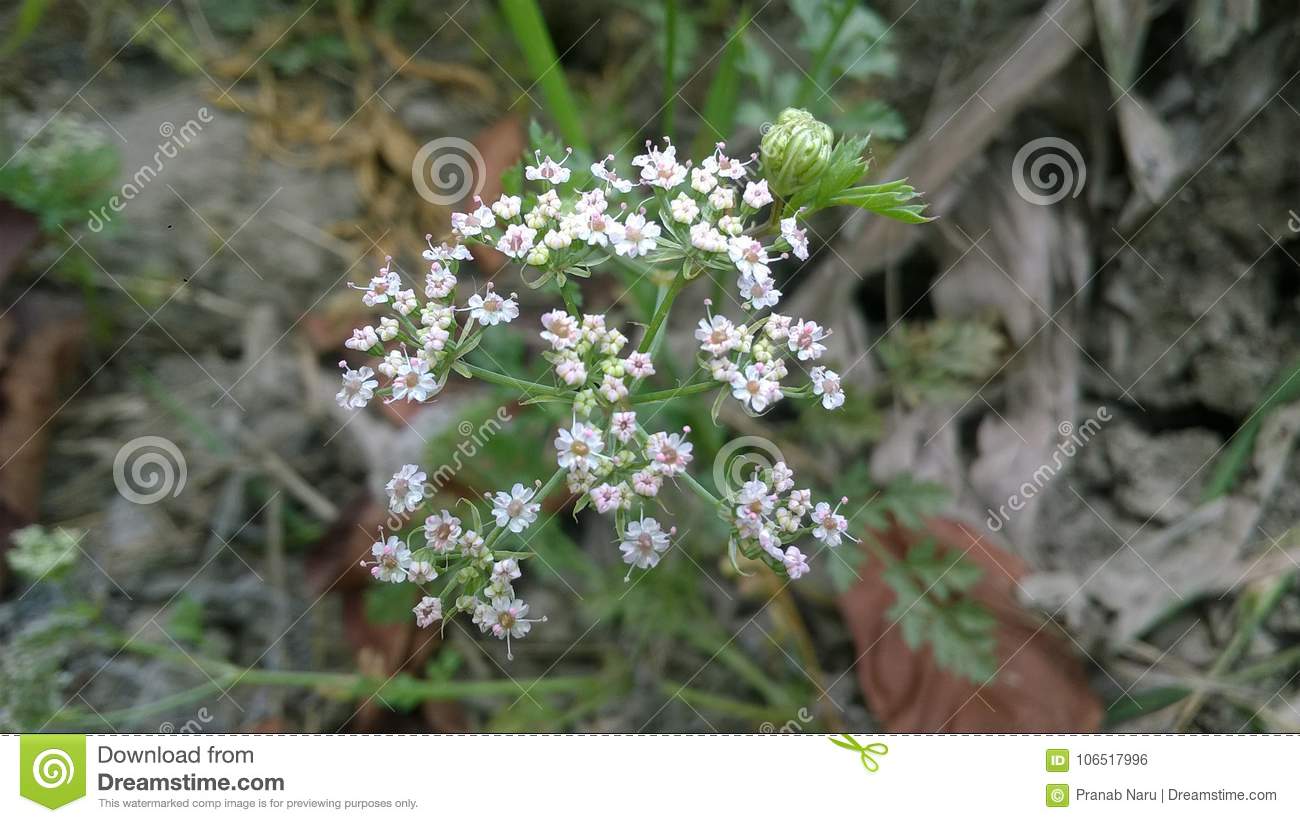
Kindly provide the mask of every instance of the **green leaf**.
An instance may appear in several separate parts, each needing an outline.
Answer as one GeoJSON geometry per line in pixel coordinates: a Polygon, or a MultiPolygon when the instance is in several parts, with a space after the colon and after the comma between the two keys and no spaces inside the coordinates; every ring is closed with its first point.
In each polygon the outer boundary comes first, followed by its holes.
{"type": "Polygon", "coordinates": [[[1005,341],[992,318],[970,320],[941,320],[903,325],[878,343],[877,349],[882,365],[895,389],[907,404],[914,406],[927,402],[940,402],[967,395],[996,370],[1001,360],[1005,341]]]}
{"type": "Polygon", "coordinates": [[[965,595],[982,577],[983,572],[977,565],[954,552],[940,552],[934,541],[929,540],[912,547],[902,560],[887,565],[882,577],[897,596],[887,616],[897,622],[907,644],[915,650],[928,645],[940,667],[976,682],[991,680],[996,671],[995,634],[996,620],[984,606],[965,595]]]}
{"type": "Polygon", "coordinates": [[[846,189],[828,199],[826,204],[831,206],[842,205],[855,206],[906,223],[924,223],[934,219],[923,215],[927,204],[911,202],[919,195],[905,178],[887,183],[861,186],[846,189]]]}

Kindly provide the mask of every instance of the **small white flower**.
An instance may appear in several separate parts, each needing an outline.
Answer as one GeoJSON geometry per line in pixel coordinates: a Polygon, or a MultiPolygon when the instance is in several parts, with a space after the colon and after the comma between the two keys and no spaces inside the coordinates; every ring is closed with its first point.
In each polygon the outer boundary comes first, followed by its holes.
{"type": "Polygon", "coordinates": [[[814,393],[822,398],[821,403],[825,409],[832,410],[843,405],[845,399],[839,375],[835,372],[818,365],[810,372],[814,393]]]}
{"type": "Polygon", "coordinates": [[[784,340],[788,337],[790,325],[792,321],[790,317],[775,313],[769,315],[764,324],[764,331],[771,340],[776,341],[784,340]]]}
{"type": "Polygon", "coordinates": [[[659,432],[648,437],[644,455],[651,463],[654,470],[668,476],[673,476],[684,472],[693,458],[692,452],[693,446],[682,435],[659,432]]]}
{"type": "Polygon", "coordinates": [[[335,399],[342,408],[364,408],[373,396],[374,390],[378,385],[378,381],[373,379],[375,373],[368,365],[356,370],[348,369],[345,361],[341,361],[339,365],[345,370],[342,376],[342,386],[335,399]]]}
{"type": "Polygon", "coordinates": [[[727,383],[731,383],[734,378],[739,371],[737,365],[729,359],[714,359],[707,362],[712,379],[716,381],[727,383]]]}
{"type": "Polygon", "coordinates": [[[457,284],[457,279],[451,271],[439,262],[431,263],[430,272],[426,275],[425,296],[430,299],[442,299],[451,294],[457,284]]]}
{"type": "Polygon", "coordinates": [[[641,569],[651,568],[657,565],[663,552],[668,549],[670,534],[666,533],[655,518],[643,518],[628,523],[619,546],[624,562],[641,569]]]}
{"type": "Polygon", "coordinates": [[[416,618],[416,623],[419,628],[425,628],[442,619],[442,607],[441,600],[435,597],[425,596],[420,601],[412,610],[416,618]]]}
{"type": "Polygon", "coordinates": [[[739,278],[738,285],[742,297],[755,309],[768,308],[775,306],[779,301],[782,295],[781,291],[775,288],[775,282],[769,275],[752,275],[744,274],[739,278]]]}
{"type": "Polygon", "coordinates": [[[449,552],[455,545],[462,532],[460,519],[450,514],[445,508],[440,513],[427,517],[424,524],[424,534],[428,548],[439,553],[449,552]]]}
{"type": "Polygon", "coordinates": [[[669,203],[669,210],[673,220],[680,223],[688,224],[695,220],[699,213],[699,207],[695,200],[686,192],[681,192],[669,203]]]}
{"type": "Polygon", "coordinates": [[[379,320],[380,326],[378,333],[379,339],[385,342],[391,341],[397,337],[399,332],[399,325],[397,319],[390,317],[384,317],[379,320]]]}
{"type": "Polygon", "coordinates": [[[604,449],[604,439],[600,430],[587,423],[575,422],[570,430],[560,429],[554,442],[557,453],[557,463],[560,468],[570,469],[579,468],[589,468],[604,449]]]}
{"type": "Polygon", "coordinates": [[[761,242],[748,236],[729,238],[727,250],[730,258],[740,272],[753,277],[766,276],[771,272],[767,264],[770,261],[761,242]]]}
{"type": "Polygon", "coordinates": [[[741,235],[744,229],[744,221],[737,216],[729,214],[725,214],[718,219],[717,225],[721,233],[729,237],[735,237],[741,235]]]}
{"type": "Polygon", "coordinates": [[[771,513],[775,505],[776,495],[760,480],[754,479],[744,483],[740,490],[735,494],[737,516],[761,520],[771,513]]]}
{"type": "Polygon", "coordinates": [[[552,188],[542,193],[538,198],[536,210],[540,215],[548,219],[553,219],[559,214],[562,207],[561,201],[557,193],[552,188]]]}
{"type": "Polygon", "coordinates": [[[530,502],[537,491],[520,483],[516,483],[509,492],[497,492],[492,499],[493,504],[492,513],[498,527],[506,527],[512,534],[521,532],[536,520],[541,507],[539,502],[530,502]]]}
{"type": "Polygon", "coordinates": [[[494,583],[507,585],[512,581],[521,577],[521,572],[517,560],[513,558],[504,559],[493,564],[490,580],[494,583]]]}
{"type": "Polygon", "coordinates": [[[368,325],[361,329],[354,329],[351,336],[345,343],[345,347],[359,351],[366,351],[379,344],[379,338],[375,330],[372,326],[368,325]]]}
{"type": "Polygon", "coordinates": [[[750,406],[755,413],[760,413],[781,398],[781,388],[779,382],[771,379],[769,370],[761,362],[747,366],[742,374],[737,374],[732,381],[733,396],[750,406]]]}
{"type": "Polygon", "coordinates": [[[385,542],[375,542],[372,546],[372,555],[375,559],[371,565],[371,575],[382,582],[401,583],[407,579],[407,570],[411,561],[411,554],[405,543],[395,536],[389,536],[385,542]]]}
{"type": "Polygon", "coordinates": [[[470,529],[463,532],[458,541],[462,552],[466,557],[477,560],[483,559],[487,554],[487,548],[484,538],[474,530],[470,529]]]}
{"type": "Polygon", "coordinates": [[[773,198],[769,190],[767,180],[758,180],[747,183],[743,196],[744,203],[754,209],[759,209],[768,204],[773,203],[773,198]]]}
{"type": "Polygon", "coordinates": [[[662,486],[662,477],[649,469],[643,469],[633,473],[632,480],[633,491],[637,494],[646,497],[656,497],[662,486]]]}
{"type": "Polygon", "coordinates": [[[543,239],[543,243],[549,248],[553,250],[559,250],[567,248],[573,243],[573,237],[567,231],[551,229],[547,231],[543,239]]]}
{"type": "Polygon", "coordinates": [[[805,321],[801,319],[798,323],[791,327],[788,334],[789,349],[796,353],[799,360],[818,359],[826,350],[826,346],[819,342],[827,337],[829,333],[813,321],[805,321]]]}
{"type": "Polygon", "coordinates": [[[385,487],[390,496],[389,507],[390,511],[397,513],[415,510],[424,497],[424,489],[423,485],[427,477],[426,473],[420,470],[418,466],[413,464],[406,464],[396,473],[385,487]]]}
{"type": "Polygon", "coordinates": [[[480,201],[479,206],[472,213],[452,213],[451,218],[451,227],[454,232],[461,237],[468,237],[481,234],[483,230],[495,226],[496,222],[492,210],[485,206],[480,201]]]}
{"type": "Polygon", "coordinates": [[[510,257],[516,259],[524,258],[533,247],[536,236],[536,230],[527,226],[512,223],[506,230],[496,245],[497,250],[510,257]]]}
{"type": "Polygon", "coordinates": [[[688,168],[676,161],[676,149],[665,136],[666,149],[660,150],[647,141],[647,154],[635,156],[632,162],[634,166],[641,166],[641,181],[650,185],[666,189],[675,188],[685,180],[688,168]]]}
{"type": "Polygon", "coordinates": [[[430,372],[428,362],[422,358],[414,357],[403,357],[394,377],[392,387],[393,391],[391,399],[395,401],[404,399],[410,402],[426,402],[440,390],[434,374],[430,372]]]}
{"type": "Polygon", "coordinates": [[[620,507],[623,502],[623,493],[621,487],[607,483],[603,483],[590,491],[591,500],[598,513],[607,513],[620,507]]]}
{"type": "Polygon", "coordinates": [[[610,374],[605,374],[598,391],[609,403],[616,403],[624,399],[628,396],[628,390],[624,381],[620,378],[610,374]]]}
{"type": "Polygon", "coordinates": [[[615,253],[629,257],[641,256],[656,248],[661,229],[656,223],[650,222],[641,214],[632,214],[620,225],[616,223],[609,229],[609,235],[614,244],[615,253]]]}
{"type": "Polygon", "coordinates": [[[614,412],[611,417],[610,428],[615,438],[625,445],[635,438],[636,433],[637,417],[636,412],[632,411],[614,412]]]}
{"type": "Polygon", "coordinates": [[[492,205],[492,210],[496,215],[504,220],[510,220],[516,217],[520,214],[522,202],[521,198],[517,196],[507,195],[503,195],[492,205]]]}
{"type": "Polygon", "coordinates": [[[771,468],[773,489],[778,493],[784,493],[793,488],[793,472],[784,461],[779,461],[771,468]]]}
{"type": "Polygon", "coordinates": [[[838,506],[833,510],[828,503],[819,502],[814,509],[811,518],[814,525],[813,536],[829,546],[839,546],[841,542],[848,524],[846,518],[838,513],[838,506]]]}
{"type": "Polygon", "coordinates": [[[510,639],[520,639],[530,632],[532,622],[544,622],[545,618],[539,620],[526,618],[530,606],[521,600],[498,596],[485,606],[481,615],[476,614],[475,620],[483,631],[489,631],[498,639],[504,639],[507,643],[507,659],[514,659],[509,643],[510,639]]]}
{"type": "Polygon", "coordinates": [[[709,318],[700,320],[694,336],[700,343],[700,349],[716,357],[720,357],[731,351],[739,348],[741,340],[739,331],[727,318],[721,315],[713,315],[709,318]]]}
{"type": "Polygon", "coordinates": [[[647,377],[656,373],[652,361],[651,357],[648,353],[638,352],[634,352],[627,357],[624,361],[624,365],[627,372],[635,378],[641,379],[647,377]]]}
{"type": "Polygon", "coordinates": [[[697,167],[691,170],[691,188],[702,194],[708,194],[717,184],[717,177],[707,169],[703,167],[697,167]]]}
{"type": "Polygon", "coordinates": [[[709,203],[715,209],[721,211],[729,210],[734,207],[735,201],[735,190],[726,186],[717,186],[708,196],[709,203]]]}
{"type": "Polygon", "coordinates": [[[608,215],[597,212],[586,212],[584,221],[576,228],[575,236],[585,241],[590,245],[604,247],[608,245],[613,234],[621,229],[617,221],[608,215]]]}
{"type": "Polygon", "coordinates": [[[399,275],[391,267],[391,258],[386,258],[386,263],[371,280],[364,292],[362,302],[368,307],[384,304],[389,302],[390,295],[401,290],[402,283],[399,275]]]}
{"type": "Polygon", "coordinates": [[[607,168],[607,164],[615,160],[612,154],[599,163],[593,163],[590,168],[592,175],[605,182],[620,193],[627,193],[631,191],[633,185],[631,181],[620,178],[607,168]]]}
{"type": "Polygon", "coordinates": [[[791,580],[798,579],[811,570],[806,557],[798,548],[792,546],[786,549],[782,562],[785,567],[787,574],[791,580]]]}
{"type": "Polygon", "coordinates": [[[701,163],[701,167],[707,171],[719,177],[724,177],[734,180],[738,180],[744,177],[746,173],[745,164],[723,154],[725,143],[718,143],[713,155],[707,158],[701,163]]]}
{"type": "Polygon", "coordinates": [[[556,309],[543,314],[541,320],[544,330],[541,334],[542,338],[551,344],[552,349],[557,350],[569,349],[575,346],[580,340],[579,327],[577,321],[562,310],[556,309]]]}
{"type": "Polygon", "coordinates": [[[605,213],[608,207],[608,203],[603,189],[596,188],[590,191],[580,193],[575,209],[579,213],[583,214],[600,213],[605,213]]]}
{"type": "Polygon", "coordinates": [[[432,564],[426,561],[415,561],[410,564],[407,570],[408,579],[413,583],[422,584],[430,582],[438,577],[438,575],[432,564]]]}
{"type": "Polygon", "coordinates": [[[554,186],[568,181],[572,172],[561,164],[566,162],[572,150],[566,150],[566,155],[558,164],[548,156],[543,161],[540,157],[540,152],[535,152],[535,157],[538,161],[536,166],[530,165],[525,167],[525,177],[529,180],[544,180],[554,186]]]}
{"type": "Polygon", "coordinates": [[[727,238],[711,224],[706,222],[699,222],[691,226],[689,231],[691,243],[694,247],[707,252],[722,252],[727,250],[727,238]]]}
{"type": "Polygon", "coordinates": [[[503,322],[508,323],[519,316],[519,308],[513,293],[510,298],[504,298],[492,290],[492,284],[488,284],[488,290],[484,296],[472,295],[468,301],[471,317],[482,325],[493,326],[503,322]]]}
{"type": "Polygon", "coordinates": [[[453,246],[443,243],[436,247],[432,246],[432,235],[426,235],[426,241],[430,246],[422,254],[425,260],[436,261],[469,260],[473,259],[467,247],[458,243],[453,246]]]}
{"type": "Polygon", "coordinates": [[[801,260],[805,260],[809,257],[807,234],[806,230],[798,228],[795,217],[781,219],[780,224],[781,236],[789,244],[794,255],[801,260]]]}
{"type": "Polygon", "coordinates": [[[806,489],[792,491],[786,502],[786,507],[795,515],[801,517],[812,509],[811,496],[811,491],[806,489]]]}
{"type": "Polygon", "coordinates": [[[399,290],[393,294],[393,304],[395,309],[403,316],[409,315],[420,306],[413,289],[407,290],[399,290]]]}
{"type": "Polygon", "coordinates": [[[556,362],[555,368],[557,376],[568,386],[578,386],[585,383],[588,375],[585,364],[576,354],[569,352],[567,356],[556,362]]]}

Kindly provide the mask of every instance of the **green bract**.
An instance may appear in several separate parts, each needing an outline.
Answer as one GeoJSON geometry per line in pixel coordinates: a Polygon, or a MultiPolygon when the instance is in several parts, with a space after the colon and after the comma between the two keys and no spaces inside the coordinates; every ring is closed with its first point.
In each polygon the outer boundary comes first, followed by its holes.
{"type": "Polygon", "coordinates": [[[833,148],[833,132],[829,126],[819,121],[804,109],[788,108],[783,111],[761,140],[760,149],[763,173],[772,189],[780,195],[787,196],[815,181],[826,168],[833,148]]]}

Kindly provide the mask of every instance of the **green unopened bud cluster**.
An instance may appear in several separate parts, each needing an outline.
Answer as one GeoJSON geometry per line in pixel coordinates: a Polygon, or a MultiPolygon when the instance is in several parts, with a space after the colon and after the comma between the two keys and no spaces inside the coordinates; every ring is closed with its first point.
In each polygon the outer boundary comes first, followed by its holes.
{"type": "Polygon", "coordinates": [[[815,181],[826,169],[830,159],[834,137],[831,128],[803,109],[789,108],[783,111],[761,140],[760,151],[763,172],[772,190],[783,196],[788,196],[815,181]]]}

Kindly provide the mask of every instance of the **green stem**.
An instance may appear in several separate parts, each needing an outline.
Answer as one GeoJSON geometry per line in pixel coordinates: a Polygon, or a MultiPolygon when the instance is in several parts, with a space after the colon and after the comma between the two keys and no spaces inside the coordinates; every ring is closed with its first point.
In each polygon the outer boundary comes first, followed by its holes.
{"type": "Polygon", "coordinates": [[[720,504],[719,499],[687,472],[683,472],[681,476],[685,483],[698,495],[707,502],[715,507],[720,504]]]}
{"type": "Polygon", "coordinates": [[[658,347],[657,338],[669,314],[671,307],[677,296],[687,283],[684,272],[678,274],[667,288],[662,290],[653,315],[638,349],[639,352],[652,354],[658,347]]]}
{"type": "Polygon", "coordinates": [[[825,38],[815,54],[810,71],[806,74],[798,96],[798,106],[802,108],[808,106],[808,98],[818,85],[820,80],[823,76],[830,53],[848,16],[851,12],[857,0],[843,0],[836,11],[830,28],[825,38]]]}
{"type": "Polygon", "coordinates": [[[719,382],[702,382],[680,387],[633,395],[629,398],[629,402],[634,405],[671,400],[680,397],[704,393],[712,389],[722,387],[719,382]]]}
{"type": "Polygon", "coordinates": [[[465,361],[461,361],[468,371],[474,376],[482,380],[518,390],[528,395],[539,395],[564,399],[571,399],[574,395],[573,391],[562,391],[550,386],[516,378],[474,365],[465,361]]]}

